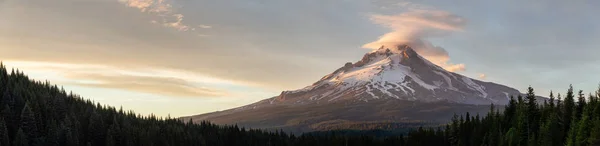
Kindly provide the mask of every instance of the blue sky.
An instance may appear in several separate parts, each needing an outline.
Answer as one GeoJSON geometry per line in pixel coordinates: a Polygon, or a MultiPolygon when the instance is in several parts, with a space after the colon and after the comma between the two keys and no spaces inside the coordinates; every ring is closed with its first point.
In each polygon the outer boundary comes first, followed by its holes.
{"type": "Polygon", "coordinates": [[[224,0],[92,0],[0,0],[0,59],[9,66],[19,68],[39,80],[49,80],[83,96],[109,105],[120,106],[145,114],[154,113],[161,115],[182,116],[221,110],[243,105],[277,95],[283,90],[290,90],[304,87],[348,62],[358,61],[369,49],[362,48],[366,44],[377,42],[384,35],[402,32],[408,28],[415,30],[419,37],[437,47],[441,54],[425,55],[429,60],[438,60],[439,65],[465,65],[455,72],[474,78],[499,83],[523,90],[530,85],[536,88],[538,93],[545,95],[551,90],[564,92],[570,83],[586,92],[593,92],[600,82],[600,60],[598,56],[600,52],[600,21],[595,15],[600,14],[600,2],[590,0],[568,1],[550,0],[516,1],[459,0],[453,1],[431,0],[410,1],[406,0],[224,0]],[[427,21],[406,26],[407,18],[427,21]],[[378,19],[374,16],[385,16],[386,20],[378,19]],[[452,22],[460,19],[459,23],[452,22]]]}

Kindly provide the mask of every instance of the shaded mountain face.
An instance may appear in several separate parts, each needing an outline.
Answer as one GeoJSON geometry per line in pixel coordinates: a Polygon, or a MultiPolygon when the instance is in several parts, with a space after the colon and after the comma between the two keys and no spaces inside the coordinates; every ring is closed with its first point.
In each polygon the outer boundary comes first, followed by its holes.
{"type": "Polygon", "coordinates": [[[520,94],[518,90],[505,86],[493,83],[480,81],[447,71],[418,55],[410,46],[402,45],[392,48],[383,47],[366,54],[360,61],[353,63],[348,63],[311,85],[301,89],[289,91],[283,91],[280,95],[238,108],[183,118],[198,121],[207,120],[220,124],[234,124],[254,128],[280,128],[295,132],[305,132],[325,129],[329,130],[333,127],[343,127],[347,123],[359,123],[398,122],[447,122],[454,113],[476,112],[484,112],[488,110],[490,104],[502,105],[508,103],[510,95],[516,95],[520,94]]]}

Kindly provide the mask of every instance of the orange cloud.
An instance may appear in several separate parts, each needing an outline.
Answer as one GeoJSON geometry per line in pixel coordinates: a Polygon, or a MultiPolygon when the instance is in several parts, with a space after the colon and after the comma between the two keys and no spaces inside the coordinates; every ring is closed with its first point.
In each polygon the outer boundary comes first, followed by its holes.
{"type": "Polygon", "coordinates": [[[137,92],[148,93],[163,95],[174,97],[216,97],[227,96],[228,92],[221,90],[198,86],[182,79],[165,77],[138,76],[130,75],[114,75],[92,74],[67,74],[66,77],[75,80],[84,80],[87,82],[76,82],[70,83],[74,85],[94,87],[117,89],[135,91],[137,92]]]}
{"type": "Polygon", "coordinates": [[[182,24],[183,18],[184,16],[181,14],[175,14],[173,15],[176,19],[175,20],[177,21],[173,22],[165,22],[164,25],[168,27],[174,28],[180,31],[185,31],[189,30],[190,27],[186,25],[182,24]]]}
{"type": "Polygon", "coordinates": [[[198,25],[199,28],[208,29],[212,28],[212,26],[206,25],[198,25]]]}
{"type": "Polygon", "coordinates": [[[213,97],[236,96],[239,94],[220,87],[227,86],[254,86],[253,84],[226,80],[200,75],[195,73],[178,70],[159,68],[118,67],[101,65],[87,64],[76,64],[64,63],[42,62],[20,61],[5,61],[4,63],[27,70],[44,72],[46,79],[57,81],[61,84],[65,84],[81,86],[95,87],[126,90],[136,92],[163,95],[170,97],[213,97]]]}
{"type": "Polygon", "coordinates": [[[424,57],[437,65],[442,67],[449,71],[465,71],[465,64],[454,64],[449,62],[450,58],[448,53],[444,48],[431,44],[426,38],[441,37],[448,35],[453,32],[461,31],[466,23],[465,19],[447,12],[430,10],[412,10],[412,11],[395,15],[372,15],[371,20],[375,23],[390,28],[391,32],[385,34],[379,37],[379,39],[373,42],[363,45],[363,48],[377,49],[382,46],[395,46],[405,44],[410,45],[417,52],[424,57]]]}
{"type": "Polygon", "coordinates": [[[482,73],[482,74],[479,75],[479,78],[482,79],[486,79],[487,77],[487,75],[482,73]]]}
{"type": "Polygon", "coordinates": [[[183,24],[184,14],[176,13],[171,4],[168,3],[164,0],[118,0],[122,3],[129,7],[140,9],[141,12],[146,12],[157,15],[163,21],[152,20],[151,23],[156,23],[161,22],[162,26],[173,28],[180,31],[186,31],[190,30],[190,26],[183,24]]]}

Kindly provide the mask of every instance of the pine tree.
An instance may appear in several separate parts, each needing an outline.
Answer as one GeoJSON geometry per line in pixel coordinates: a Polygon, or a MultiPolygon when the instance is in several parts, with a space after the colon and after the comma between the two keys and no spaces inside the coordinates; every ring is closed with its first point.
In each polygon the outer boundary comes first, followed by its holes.
{"type": "Polygon", "coordinates": [[[583,111],[586,104],[587,104],[585,98],[585,97],[582,90],[579,90],[578,96],[578,100],[577,105],[575,109],[575,113],[574,114],[576,119],[579,120],[582,118],[582,113],[585,111],[583,111]]]}
{"type": "Polygon", "coordinates": [[[527,115],[527,120],[526,124],[528,129],[527,134],[529,137],[530,141],[534,141],[528,143],[535,143],[535,137],[537,133],[539,127],[538,123],[539,121],[539,113],[537,107],[537,103],[534,91],[535,90],[531,87],[528,88],[527,97],[527,110],[526,117],[527,115]]]}
{"type": "Polygon", "coordinates": [[[60,141],[61,135],[60,137],[60,132],[58,128],[59,128],[56,123],[55,120],[51,120],[48,125],[47,131],[46,142],[45,146],[59,146],[60,144],[59,139],[60,141]]]}
{"type": "Polygon", "coordinates": [[[594,123],[592,127],[592,129],[590,129],[590,133],[591,132],[587,142],[590,145],[595,146],[600,145],[600,117],[595,117],[592,123],[594,123]]]}
{"type": "Polygon", "coordinates": [[[519,144],[520,138],[518,133],[517,135],[517,130],[514,128],[510,128],[512,129],[509,129],[507,133],[506,133],[504,137],[506,138],[505,140],[507,144],[505,145],[510,146],[517,146],[521,145],[519,144]]]}
{"type": "Polygon", "coordinates": [[[27,136],[24,131],[20,128],[19,128],[16,134],[13,142],[13,146],[29,146],[29,141],[27,136]]]}
{"type": "Polygon", "coordinates": [[[10,141],[8,133],[8,130],[4,120],[4,118],[0,117],[0,146],[10,146],[10,141]]]}
{"type": "Polygon", "coordinates": [[[556,136],[559,131],[557,129],[559,125],[558,125],[556,116],[557,115],[553,114],[542,124],[542,129],[541,127],[540,132],[539,141],[540,141],[539,145],[542,146],[552,146],[557,145],[555,138],[557,138],[556,136]]]}
{"type": "Polygon", "coordinates": [[[503,131],[508,131],[509,128],[516,124],[516,112],[518,103],[517,102],[514,98],[514,96],[510,96],[510,100],[508,105],[506,105],[504,112],[504,121],[502,124],[504,129],[500,129],[503,131]]]}
{"type": "Polygon", "coordinates": [[[30,140],[37,138],[37,130],[36,122],[34,114],[29,105],[29,101],[28,103],[27,101],[21,113],[21,122],[20,127],[30,140]]]}
{"type": "Polygon", "coordinates": [[[583,110],[582,117],[580,121],[578,122],[577,133],[575,140],[576,141],[575,145],[579,146],[583,146],[587,145],[588,139],[590,135],[590,131],[589,131],[592,126],[590,122],[590,118],[589,116],[592,111],[593,110],[589,107],[591,106],[585,106],[583,110]]]}
{"type": "Polygon", "coordinates": [[[105,140],[107,141],[106,145],[122,145],[120,140],[118,138],[122,136],[120,136],[122,132],[120,128],[119,124],[115,116],[111,125],[112,126],[109,126],[106,136],[107,139],[105,140]],[[110,137],[110,141],[109,139],[110,137]],[[111,143],[108,143],[109,142],[111,143]]]}
{"type": "Polygon", "coordinates": [[[578,132],[576,131],[579,129],[579,125],[577,123],[576,118],[572,118],[572,122],[570,123],[573,123],[568,132],[568,134],[566,140],[566,146],[580,146],[578,145],[576,140],[578,132]]]}
{"type": "Polygon", "coordinates": [[[1,112],[0,110],[0,116],[2,116],[5,121],[6,127],[7,125],[7,130],[9,135],[13,135],[16,131],[18,126],[19,125],[15,124],[15,119],[13,115],[14,114],[11,109],[7,104],[1,112]]]}
{"type": "Polygon", "coordinates": [[[73,122],[67,115],[67,118],[66,116],[61,124],[61,125],[62,132],[60,132],[62,137],[64,138],[61,143],[62,144],[66,146],[76,146],[80,144],[79,138],[77,132],[74,132],[78,126],[76,126],[71,122],[73,122]]]}
{"type": "Polygon", "coordinates": [[[108,130],[105,140],[106,139],[105,145],[108,146],[113,146],[117,145],[115,143],[114,135],[113,137],[111,130],[109,128],[109,132],[108,130]]]}
{"type": "Polygon", "coordinates": [[[103,144],[105,141],[105,134],[104,134],[106,130],[104,127],[104,123],[102,117],[98,113],[94,111],[90,117],[89,122],[88,128],[89,140],[92,144],[93,145],[105,145],[103,144]]]}
{"type": "Polygon", "coordinates": [[[522,108],[518,108],[517,118],[516,133],[514,134],[518,135],[518,139],[516,139],[519,146],[524,146],[528,144],[529,135],[528,130],[529,130],[528,125],[528,118],[526,109],[522,106],[524,105],[520,105],[521,107],[522,108]]]}
{"type": "MultiPolygon", "coordinates": [[[[564,109],[562,113],[563,114],[562,121],[564,123],[563,125],[563,129],[567,131],[565,133],[569,133],[568,130],[572,129],[571,128],[571,122],[574,121],[573,116],[575,107],[573,89],[572,85],[571,85],[568,90],[566,97],[565,95],[564,104],[564,109]]],[[[563,136],[567,136],[566,134],[563,136]]]]}
{"type": "Polygon", "coordinates": [[[564,140],[566,136],[566,130],[564,129],[564,125],[565,123],[563,118],[564,112],[564,103],[562,99],[561,94],[558,94],[557,99],[556,107],[554,111],[555,115],[555,117],[557,120],[557,125],[556,130],[557,128],[554,139],[555,140],[554,144],[558,144],[563,145],[566,143],[564,140]]]}

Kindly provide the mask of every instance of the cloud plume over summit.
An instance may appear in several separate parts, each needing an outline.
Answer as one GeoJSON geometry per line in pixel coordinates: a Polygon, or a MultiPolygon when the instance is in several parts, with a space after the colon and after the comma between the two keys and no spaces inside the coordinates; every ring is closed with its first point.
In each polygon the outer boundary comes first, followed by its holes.
{"type": "Polygon", "coordinates": [[[459,16],[443,11],[421,10],[415,10],[395,15],[372,15],[371,20],[375,23],[391,29],[392,31],[381,36],[376,41],[363,45],[364,48],[376,49],[382,46],[395,46],[403,44],[409,44],[420,54],[434,63],[452,72],[465,70],[465,64],[453,64],[449,62],[450,58],[448,53],[444,48],[434,45],[425,39],[429,38],[442,37],[449,35],[450,33],[462,30],[466,23],[465,19],[459,16]]]}

